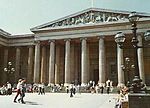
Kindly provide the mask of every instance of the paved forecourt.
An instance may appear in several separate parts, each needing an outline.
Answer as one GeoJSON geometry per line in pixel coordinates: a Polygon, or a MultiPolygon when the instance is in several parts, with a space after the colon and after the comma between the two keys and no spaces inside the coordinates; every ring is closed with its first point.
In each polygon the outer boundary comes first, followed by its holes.
{"type": "Polygon", "coordinates": [[[15,103],[13,102],[14,96],[15,98],[15,93],[11,94],[13,95],[8,96],[4,96],[0,95],[0,107],[3,108],[114,108],[115,103],[115,99],[117,96],[117,94],[93,94],[87,93],[77,94],[73,97],[70,98],[70,94],[64,93],[47,93],[44,95],[39,95],[36,93],[26,93],[26,97],[24,99],[26,103],[27,104],[15,103]]]}

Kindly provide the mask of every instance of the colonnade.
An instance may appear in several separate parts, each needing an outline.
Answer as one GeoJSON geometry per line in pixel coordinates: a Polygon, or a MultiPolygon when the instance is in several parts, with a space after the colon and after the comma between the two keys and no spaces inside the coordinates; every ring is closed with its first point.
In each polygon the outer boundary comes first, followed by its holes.
{"type": "MultiPolygon", "coordinates": [[[[45,46],[40,45],[40,41],[35,42],[35,47],[33,46],[29,46],[28,49],[28,66],[27,79],[28,81],[32,81],[35,83],[40,83],[48,81],[49,84],[56,84],[60,83],[60,77],[64,76],[64,84],[67,85],[71,83],[73,78],[78,76],[78,73],[76,73],[72,74],[72,69],[76,69],[78,67],[76,66],[71,66],[72,62],[72,53],[76,54],[76,52],[72,52],[72,42],[71,44],[72,39],[67,39],[63,42],[65,42],[65,46],[64,63],[64,75],[57,70],[61,63],[60,64],[60,59],[58,59],[62,52],[58,49],[59,47],[55,45],[56,40],[50,40],[49,43],[49,58],[46,54],[47,51],[45,46]],[[47,67],[47,59],[48,61],[48,70],[47,70],[46,65],[47,67]],[[48,71],[47,75],[45,71],[48,71]],[[48,79],[45,78],[48,76],[48,79]]],[[[81,66],[81,85],[86,85],[89,81],[89,75],[88,64],[89,66],[88,59],[88,51],[87,38],[81,38],[81,62],[80,60],[81,66]]],[[[106,81],[106,62],[105,45],[105,41],[104,37],[100,37],[97,39],[99,39],[98,43],[99,49],[98,56],[99,54],[99,67],[98,65],[99,71],[99,84],[104,84],[106,81]]],[[[123,86],[125,82],[123,69],[122,71],[121,66],[123,63],[123,49],[120,49],[117,45],[117,58],[118,82],[118,86],[123,86]]],[[[141,79],[142,77],[143,82],[145,82],[145,78],[143,69],[144,65],[143,60],[143,53],[142,49],[138,49],[138,55],[140,74],[141,79]]],[[[20,55],[20,47],[16,47],[16,55],[15,74],[15,79],[19,78],[19,74],[20,55]]],[[[8,61],[8,49],[5,49],[4,54],[4,66],[6,65],[6,61],[8,61]]],[[[142,43],[142,40],[139,36],[139,45],[143,44],[142,43]]]]}
{"type": "MultiPolygon", "coordinates": [[[[73,48],[71,42],[73,40],[69,39],[66,39],[64,40],[65,44],[65,50],[64,61],[65,59],[64,68],[64,84],[67,85],[71,83],[72,83],[73,77],[77,77],[78,76],[77,73],[72,73],[72,69],[75,69],[75,66],[71,66],[72,62],[74,58],[70,56],[73,55],[71,54],[76,52],[72,52],[71,48],[72,49],[73,48]],[[76,76],[73,76],[74,75],[76,76]]],[[[50,48],[49,51],[49,68],[48,72],[49,76],[49,80],[48,83],[51,84],[55,84],[59,83],[59,77],[58,77],[60,73],[56,69],[58,65],[55,63],[59,61],[59,60],[56,53],[58,53],[59,52],[54,50],[57,50],[54,39],[53,41],[52,39],[51,41],[49,41],[50,48]]],[[[89,82],[90,78],[89,80],[88,60],[87,42],[87,38],[82,38],[80,39],[81,43],[81,74],[81,85],[85,85],[89,82]]],[[[105,49],[104,38],[102,37],[101,37],[97,39],[99,39],[99,82],[100,84],[104,84],[106,80],[105,77],[105,60],[106,58],[105,53],[105,49]]],[[[39,74],[40,72],[40,62],[39,64],[40,58],[40,48],[39,43],[36,43],[35,48],[35,53],[34,70],[33,82],[38,83],[42,81],[39,77],[39,76],[43,77],[39,74]]],[[[41,62],[41,69],[43,65],[44,67],[42,60],[41,62]]],[[[42,50],[41,54],[42,52],[46,50],[42,50]]],[[[45,72],[44,70],[43,72],[45,72]]]]}

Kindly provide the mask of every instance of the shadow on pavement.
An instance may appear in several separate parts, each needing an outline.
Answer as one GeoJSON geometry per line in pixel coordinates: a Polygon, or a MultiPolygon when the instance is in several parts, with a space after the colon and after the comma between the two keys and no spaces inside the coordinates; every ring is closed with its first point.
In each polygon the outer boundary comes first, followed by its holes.
{"type": "Polygon", "coordinates": [[[35,102],[27,101],[26,101],[24,102],[28,105],[42,105],[35,102]]]}

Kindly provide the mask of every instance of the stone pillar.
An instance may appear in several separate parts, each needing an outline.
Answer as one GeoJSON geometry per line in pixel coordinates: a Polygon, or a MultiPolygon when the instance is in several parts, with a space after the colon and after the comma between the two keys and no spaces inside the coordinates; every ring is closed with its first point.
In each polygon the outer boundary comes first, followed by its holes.
{"type": "Polygon", "coordinates": [[[74,67],[75,77],[74,75],[75,79],[75,83],[78,83],[79,85],[79,74],[80,70],[79,72],[79,68],[80,64],[79,66],[80,62],[79,64],[80,58],[79,60],[80,53],[78,48],[80,48],[75,46],[74,47],[74,67]]]}
{"type": "Polygon", "coordinates": [[[54,81],[55,76],[54,73],[55,68],[54,70],[55,60],[55,41],[53,40],[48,41],[50,42],[50,50],[49,63],[49,84],[54,84],[55,79],[54,81]]]}
{"type": "Polygon", "coordinates": [[[41,75],[40,82],[42,83],[46,83],[46,65],[47,67],[46,62],[46,46],[42,46],[42,52],[41,57],[42,55],[41,60],[41,75]]]}
{"type": "Polygon", "coordinates": [[[55,56],[56,54],[55,67],[55,84],[59,84],[60,82],[60,53],[61,55],[60,50],[60,45],[57,45],[56,48],[56,52],[55,56]]]}
{"type": "Polygon", "coordinates": [[[77,81],[75,79],[75,44],[73,43],[71,43],[70,56],[70,60],[71,58],[70,63],[70,81],[76,83],[77,81]]]}
{"type": "MultiPolygon", "coordinates": [[[[144,67],[144,63],[143,52],[143,48],[139,48],[138,51],[138,58],[139,68],[139,72],[140,78],[141,78],[143,83],[145,83],[145,78],[144,67]]],[[[138,37],[139,42],[138,45],[138,46],[142,46],[142,38],[140,34],[138,37]]]]}
{"type": "Polygon", "coordinates": [[[34,66],[34,78],[33,79],[34,83],[40,83],[40,78],[39,80],[40,74],[40,41],[37,41],[35,47],[35,53],[34,66]]]}
{"type": "Polygon", "coordinates": [[[16,58],[15,63],[16,61],[15,68],[15,82],[16,80],[17,82],[20,77],[20,72],[21,74],[20,70],[21,72],[20,66],[21,66],[20,62],[20,58],[21,54],[20,47],[17,47],[16,50],[16,58]]]}
{"type": "Polygon", "coordinates": [[[31,83],[33,80],[33,46],[29,46],[28,50],[29,48],[28,59],[28,69],[27,78],[27,82],[31,83]]]}
{"type": "Polygon", "coordinates": [[[82,40],[81,45],[81,86],[83,86],[87,85],[88,81],[87,80],[87,75],[88,77],[87,72],[87,39],[86,38],[82,38],[81,42],[82,40]]]}
{"type": "Polygon", "coordinates": [[[105,66],[105,62],[106,56],[105,55],[105,51],[104,38],[102,37],[103,38],[99,38],[99,83],[100,85],[104,85],[106,80],[105,77],[105,71],[106,73],[105,66]]]}
{"type": "Polygon", "coordinates": [[[5,48],[4,51],[4,64],[2,78],[2,82],[3,84],[6,83],[7,79],[7,75],[5,71],[4,72],[4,68],[6,68],[8,63],[8,48],[5,48]]]}
{"type": "Polygon", "coordinates": [[[117,61],[118,75],[118,87],[123,87],[125,85],[124,82],[124,72],[121,67],[121,66],[123,63],[123,49],[120,48],[118,44],[117,46],[117,61]]]}
{"type": "Polygon", "coordinates": [[[87,72],[87,81],[88,83],[91,79],[90,74],[91,71],[90,70],[91,66],[90,68],[90,47],[88,43],[86,49],[87,49],[86,53],[87,51],[86,55],[87,61],[86,59],[87,65],[87,70],[86,68],[87,72]]]}
{"type": "Polygon", "coordinates": [[[64,85],[66,86],[71,83],[70,78],[70,39],[67,39],[65,45],[65,84],[64,85]]]}

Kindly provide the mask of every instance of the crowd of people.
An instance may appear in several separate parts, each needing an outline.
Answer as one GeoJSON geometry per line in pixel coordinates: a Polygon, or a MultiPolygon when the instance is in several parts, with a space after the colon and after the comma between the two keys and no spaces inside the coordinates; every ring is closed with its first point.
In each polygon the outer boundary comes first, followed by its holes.
{"type": "Polygon", "coordinates": [[[8,82],[1,87],[0,88],[0,95],[11,95],[12,93],[12,87],[10,83],[8,82]]]}
{"type": "Polygon", "coordinates": [[[108,94],[113,91],[113,82],[111,80],[107,80],[105,83],[99,84],[95,84],[95,82],[94,81],[90,81],[88,84],[88,87],[89,89],[92,94],[95,93],[99,93],[103,94],[104,92],[104,91],[108,94]]]}
{"type": "MultiPolygon", "coordinates": [[[[104,91],[107,91],[108,95],[111,91],[112,92],[113,87],[112,85],[112,81],[108,80],[107,80],[105,84],[95,84],[95,82],[93,81],[89,81],[88,85],[82,86],[79,84],[73,84],[73,83],[67,86],[62,85],[64,84],[59,84],[55,85],[55,84],[46,85],[43,83],[35,84],[37,83],[31,84],[26,84],[24,81],[24,91],[27,92],[34,93],[38,93],[40,95],[45,94],[45,88],[47,92],[59,92],[66,91],[68,93],[72,91],[72,87],[74,90],[75,91],[80,93],[81,91],[84,92],[98,93],[102,93],[103,95],[104,91]]],[[[13,91],[14,92],[17,92],[18,86],[19,83],[20,84],[21,79],[19,79],[17,84],[14,84],[13,86],[8,82],[1,87],[0,88],[0,95],[11,95],[13,91]]]]}
{"type": "MultiPolygon", "coordinates": [[[[16,94],[14,98],[13,102],[25,103],[24,99],[25,95],[25,92],[37,93],[39,95],[45,95],[45,89],[47,93],[48,92],[66,92],[70,97],[74,97],[76,93],[80,93],[81,95],[81,92],[92,93],[92,94],[96,93],[102,93],[100,94],[106,93],[108,94],[113,91],[113,82],[111,80],[107,80],[105,83],[101,84],[97,84],[93,81],[88,81],[90,82],[86,84],[88,85],[82,86],[79,84],[77,84],[77,85],[73,83],[67,86],[62,85],[64,84],[60,84],[54,85],[56,84],[45,85],[44,83],[34,84],[26,84],[26,80],[24,79],[19,79],[17,84],[12,86],[9,82],[8,82],[1,87],[0,90],[0,95],[10,95],[13,93],[11,92],[16,92],[16,94]]],[[[119,95],[116,101],[116,106],[119,106],[121,102],[122,99],[127,99],[128,89],[125,85],[124,87],[119,89],[119,95]]]]}

